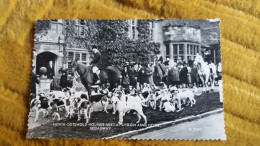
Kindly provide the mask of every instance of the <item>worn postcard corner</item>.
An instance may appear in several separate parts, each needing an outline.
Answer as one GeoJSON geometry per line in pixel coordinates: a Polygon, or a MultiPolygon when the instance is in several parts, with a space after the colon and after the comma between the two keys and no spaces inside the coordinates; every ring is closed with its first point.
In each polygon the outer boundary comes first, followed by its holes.
{"type": "Polygon", "coordinates": [[[220,45],[220,34],[219,27],[220,19],[176,19],[142,20],[60,20],[36,20],[32,67],[30,102],[30,109],[28,119],[28,131],[26,137],[31,139],[38,138],[103,139],[128,139],[151,140],[226,140],[224,126],[222,76],[220,45]]]}

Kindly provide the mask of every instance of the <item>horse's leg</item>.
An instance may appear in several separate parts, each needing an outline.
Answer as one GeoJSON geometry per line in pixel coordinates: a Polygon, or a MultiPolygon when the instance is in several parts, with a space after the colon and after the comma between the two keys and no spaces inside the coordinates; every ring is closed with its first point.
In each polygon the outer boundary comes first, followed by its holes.
{"type": "Polygon", "coordinates": [[[209,79],[209,75],[208,73],[205,77],[205,81],[206,89],[207,93],[209,91],[208,86],[209,79]]]}
{"type": "Polygon", "coordinates": [[[203,88],[203,92],[205,92],[205,90],[206,90],[204,85],[205,83],[204,79],[202,75],[199,75],[200,79],[201,79],[203,88]]]}
{"type": "Polygon", "coordinates": [[[215,73],[212,78],[211,87],[212,92],[214,90],[215,82],[215,73]]]}
{"type": "Polygon", "coordinates": [[[91,84],[89,83],[87,83],[87,91],[89,96],[91,96],[91,84]]]}

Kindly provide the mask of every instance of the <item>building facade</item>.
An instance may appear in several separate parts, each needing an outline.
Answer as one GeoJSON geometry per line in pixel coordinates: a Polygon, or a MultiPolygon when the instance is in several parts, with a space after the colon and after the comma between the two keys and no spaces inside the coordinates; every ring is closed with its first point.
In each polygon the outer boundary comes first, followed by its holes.
{"type": "MultiPolygon", "coordinates": [[[[179,59],[187,62],[190,60],[194,60],[196,54],[198,53],[202,55],[206,61],[212,60],[215,63],[220,62],[220,52],[219,29],[219,21],[213,22],[206,20],[180,20],[177,19],[173,20],[126,20],[128,28],[126,32],[128,43],[123,45],[124,40],[115,41],[107,45],[105,44],[99,48],[107,51],[112,54],[112,59],[117,59],[117,56],[113,57],[113,55],[118,55],[119,53],[113,53],[113,51],[123,49],[121,57],[127,55],[123,62],[133,62],[137,63],[148,62],[152,62],[158,53],[166,60],[167,58],[172,59],[176,62],[179,59]],[[159,52],[155,52],[157,48],[159,52]]],[[[47,67],[50,61],[53,61],[54,75],[54,84],[58,86],[59,80],[59,70],[64,65],[68,68],[68,72],[71,73],[71,62],[77,58],[81,62],[88,65],[90,61],[90,55],[86,43],[83,43],[87,38],[89,26],[86,20],[73,20],[73,36],[68,37],[66,32],[67,20],[53,20],[49,21],[49,25],[48,29],[36,33],[35,38],[33,56],[34,54],[33,64],[36,68],[36,73],[39,74],[39,69],[42,67],[47,67]]]]}
{"type": "MultiPolygon", "coordinates": [[[[64,64],[67,68],[71,68],[71,64],[72,60],[79,59],[79,61],[85,64],[89,64],[89,55],[88,51],[84,48],[80,47],[81,46],[71,45],[74,47],[70,47],[66,46],[65,48],[65,21],[63,20],[52,20],[49,22],[50,27],[47,29],[35,34],[34,44],[33,55],[33,60],[32,65],[35,66],[35,70],[36,74],[39,74],[41,66],[42,67],[46,67],[46,69],[49,65],[49,62],[52,61],[53,65],[54,72],[53,83],[55,87],[59,86],[59,77],[60,79],[59,71],[63,66],[64,64]]],[[[76,35],[83,36],[84,34],[84,26],[80,20],[76,21],[75,32],[76,35]]],[[[69,74],[71,70],[72,69],[69,70],[69,74]]]]}
{"type": "Polygon", "coordinates": [[[160,43],[160,55],[166,60],[167,58],[172,59],[176,62],[179,58],[184,61],[187,62],[194,59],[197,53],[201,54],[204,58],[207,61],[211,60],[215,63],[220,62],[220,52],[219,29],[219,21],[215,22],[211,22],[207,20],[185,20],[175,19],[173,20],[154,20],[151,25],[152,32],[153,36],[151,37],[153,41],[160,43]]]}

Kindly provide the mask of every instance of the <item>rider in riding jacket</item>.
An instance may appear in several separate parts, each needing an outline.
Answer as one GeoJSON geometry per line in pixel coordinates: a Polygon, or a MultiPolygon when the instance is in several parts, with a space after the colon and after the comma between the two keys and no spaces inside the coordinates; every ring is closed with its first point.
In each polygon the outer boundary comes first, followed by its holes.
{"type": "Polygon", "coordinates": [[[96,45],[93,45],[93,46],[91,51],[93,55],[92,62],[91,60],[90,64],[92,67],[93,73],[97,75],[98,79],[96,83],[97,84],[101,83],[100,82],[99,73],[100,75],[100,70],[98,66],[101,64],[101,54],[99,50],[98,50],[96,45]]]}

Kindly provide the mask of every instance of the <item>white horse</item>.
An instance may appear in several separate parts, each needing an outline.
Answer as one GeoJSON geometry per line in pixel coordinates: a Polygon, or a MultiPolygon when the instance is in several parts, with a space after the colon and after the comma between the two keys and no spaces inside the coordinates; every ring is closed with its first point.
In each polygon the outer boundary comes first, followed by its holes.
{"type": "Polygon", "coordinates": [[[205,92],[205,88],[206,86],[206,91],[208,91],[208,84],[207,84],[209,80],[210,74],[210,69],[206,62],[203,60],[202,56],[200,56],[197,52],[197,54],[194,61],[194,65],[197,66],[198,66],[198,74],[202,82],[203,86],[203,92],[205,92]],[[205,81],[204,79],[205,77],[205,81]]]}

